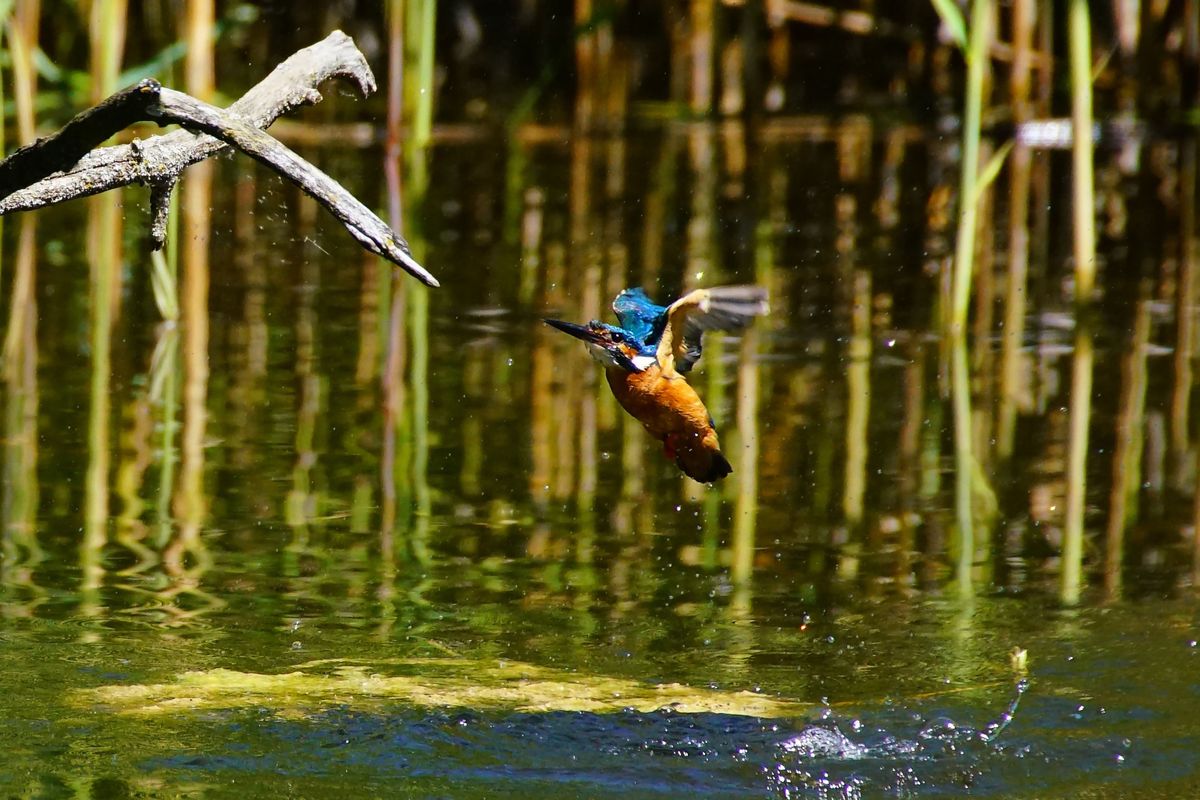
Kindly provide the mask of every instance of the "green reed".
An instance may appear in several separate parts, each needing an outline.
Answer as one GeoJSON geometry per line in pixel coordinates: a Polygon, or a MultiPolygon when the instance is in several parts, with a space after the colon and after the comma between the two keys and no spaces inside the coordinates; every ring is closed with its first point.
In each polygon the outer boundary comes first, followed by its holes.
{"type": "MultiPolygon", "coordinates": [[[[24,145],[35,139],[35,112],[36,76],[32,61],[32,53],[36,44],[36,3],[31,3],[24,8],[13,9],[11,4],[0,10],[0,17],[5,19],[5,37],[12,65],[13,92],[17,117],[18,143],[24,145]]],[[[6,370],[11,370],[10,362],[19,359],[18,350],[22,333],[26,328],[27,321],[36,329],[36,319],[26,320],[33,312],[36,259],[18,259],[13,281],[8,327],[4,338],[3,357],[6,370]]],[[[4,152],[4,125],[0,121],[0,153],[4,152]]],[[[0,107],[3,103],[3,97],[0,93],[0,107]]],[[[0,219],[0,233],[4,230],[0,219]]]]}
{"type": "Polygon", "coordinates": [[[407,54],[405,61],[411,68],[404,70],[404,93],[407,107],[411,110],[411,124],[405,144],[409,162],[410,198],[423,197],[428,178],[427,165],[423,151],[431,144],[434,96],[435,40],[437,3],[433,0],[409,0],[405,5],[404,35],[407,54]]]}
{"type": "MultiPolygon", "coordinates": [[[[752,577],[759,505],[760,431],[762,416],[762,382],[759,345],[760,328],[756,323],[743,334],[737,365],[737,442],[740,458],[737,465],[730,577],[735,584],[742,586],[752,577]]],[[[758,222],[755,232],[755,284],[770,287],[777,257],[770,219],[758,222]]],[[[706,523],[715,527],[719,511],[715,501],[706,510],[706,523]]]]}
{"type": "MultiPolygon", "coordinates": [[[[428,468],[430,441],[429,434],[429,290],[425,287],[416,287],[411,294],[408,312],[408,331],[411,350],[410,379],[411,384],[412,476],[416,518],[411,542],[412,554],[423,563],[428,560],[427,541],[432,510],[432,495],[428,480],[428,468]]],[[[425,255],[421,246],[414,254],[420,259],[425,255]]]]}
{"type": "Polygon", "coordinates": [[[955,478],[955,505],[959,537],[958,579],[960,586],[970,588],[970,569],[974,538],[973,530],[974,518],[971,500],[971,485],[975,457],[972,444],[971,403],[965,339],[977,230],[980,140],[985,71],[994,9],[988,0],[973,0],[969,33],[964,32],[965,27],[956,7],[949,3],[935,1],[935,6],[964,50],[967,66],[963,127],[958,223],[951,291],[951,313],[948,330],[953,356],[952,379],[954,404],[955,478]]]}
{"type": "MultiPolygon", "coordinates": [[[[434,100],[435,39],[437,3],[433,0],[410,0],[405,5],[407,15],[405,31],[409,62],[414,68],[405,72],[406,90],[412,121],[406,144],[409,149],[409,197],[413,207],[420,207],[428,185],[428,149],[431,143],[434,100]]],[[[414,496],[418,515],[427,519],[431,500],[427,481],[428,439],[429,293],[416,286],[411,294],[408,312],[408,329],[411,351],[410,378],[412,391],[413,459],[414,496]]],[[[419,221],[409,220],[407,225],[418,259],[424,256],[419,221]]]]}
{"type": "Polygon", "coordinates": [[[1090,309],[1095,279],[1095,258],[1093,150],[1092,131],[1093,126],[1090,21],[1087,0],[1072,0],[1069,8],[1068,27],[1074,144],[1073,149],[1073,204],[1076,312],[1077,326],[1071,383],[1067,478],[1067,493],[1061,583],[1061,597],[1066,604],[1078,602],[1081,583],[1086,486],[1086,468],[1090,421],[1094,354],[1090,309]]]}
{"type": "Polygon", "coordinates": [[[953,358],[952,379],[954,400],[956,473],[955,504],[961,540],[959,581],[968,581],[974,539],[973,528],[976,515],[991,516],[994,510],[994,495],[974,450],[971,393],[965,349],[965,340],[979,224],[979,211],[985,193],[997,177],[1013,145],[1011,141],[999,148],[981,169],[980,164],[982,119],[987,72],[997,7],[995,0],[973,0],[969,28],[953,4],[934,0],[934,6],[960,46],[965,42],[964,56],[967,66],[964,107],[958,221],[951,291],[951,310],[945,333],[949,336],[953,358]]]}
{"type": "MultiPolygon", "coordinates": [[[[381,335],[387,343],[383,380],[385,399],[384,442],[381,460],[382,501],[381,548],[389,554],[394,553],[392,536],[397,527],[400,509],[412,509],[415,525],[409,541],[409,553],[422,562],[428,557],[426,541],[433,498],[427,479],[429,444],[429,296],[423,289],[398,282],[387,268],[381,270],[379,296],[388,313],[381,316],[381,335]]],[[[428,184],[428,148],[431,143],[434,93],[436,3],[429,0],[387,4],[389,42],[388,143],[386,159],[390,224],[398,230],[403,222],[415,255],[421,259],[423,250],[418,219],[402,220],[399,141],[403,111],[409,109],[412,122],[403,144],[406,168],[404,194],[412,207],[419,208],[428,184]]]]}
{"type": "Polygon", "coordinates": [[[849,340],[846,351],[846,388],[847,406],[845,428],[845,467],[842,506],[844,519],[852,527],[860,525],[863,518],[869,454],[868,434],[871,391],[870,375],[872,351],[871,330],[871,273],[866,270],[857,270],[854,274],[853,298],[849,340]]]}
{"type": "Polygon", "coordinates": [[[151,378],[150,400],[153,406],[159,410],[158,426],[160,458],[158,487],[155,512],[156,532],[154,542],[159,547],[165,546],[171,535],[171,497],[174,491],[175,471],[178,460],[178,453],[175,443],[175,435],[178,427],[177,418],[177,407],[179,399],[179,376],[178,367],[179,345],[179,329],[172,324],[162,329],[152,357],[150,370],[151,378]]]}
{"type": "Polygon", "coordinates": [[[104,573],[101,551],[106,543],[109,512],[110,420],[111,406],[111,349],[115,292],[113,276],[117,274],[118,251],[114,245],[119,239],[121,222],[115,202],[120,197],[108,194],[91,200],[89,219],[89,238],[92,242],[90,327],[91,361],[88,425],[88,463],[86,475],[85,525],[80,554],[80,567],[83,579],[81,590],[81,612],[88,617],[98,612],[100,605],[99,591],[104,573]]]}
{"type": "Polygon", "coordinates": [[[991,26],[994,13],[994,3],[987,0],[973,0],[967,48],[964,52],[967,63],[966,93],[963,120],[962,168],[959,201],[960,205],[954,266],[951,330],[960,336],[965,330],[968,313],[977,229],[980,139],[985,73],[991,36],[991,26]]]}
{"type": "MultiPolygon", "coordinates": [[[[5,585],[20,583],[39,596],[45,592],[35,586],[26,567],[42,560],[45,555],[37,537],[37,517],[39,505],[38,458],[40,438],[38,432],[38,413],[39,405],[36,294],[23,297],[21,292],[14,292],[14,302],[27,306],[20,330],[11,332],[15,346],[5,362],[4,387],[4,435],[3,496],[0,505],[0,523],[3,527],[3,564],[0,569],[5,585]]],[[[36,273],[36,216],[26,215],[19,220],[19,237],[16,252],[17,275],[33,277],[36,273]]]]}
{"type": "Polygon", "coordinates": [[[1083,306],[1090,304],[1095,282],[1095,214],[1093,162],[1093,137],[1092,64],[1089,9],[1087,0],[1071,0],[1068,22],[1070,77],[1072,100],[1072,121],[1074,134],[1073,165],[1075,289],[1077,302],[1083,306]]]}
{"type": "Polygon", "coordinates": [[[151,286],[157,308],[164,320],[172,330],[178,321],[180,314],[178,290],[179,234],[179,208],[178,193],[173,191],[168,202],[169,210],[167,220],[166,237],[163,248],[151,253],[151,286]]]}
{"type": "Polygon", "coordinates": [[[955,470],[955,507],[957,522],[957,565],[956,574],[958,585],[964,596],[972,593],[971,573],[975,541],[974,530],[974,510],[972,500],[972,482],[975,460],[972,438],[972,419],[969,370],[965,337],[955,336],[952,340],[952,390],[954,417],[955,470]]]}
{"type": "MultiPolygon", "coordinates": [[[[81,544],[80,563],[83,580],[81,588],[81,608],[85,614],[98,613],[100,600],[98,594],[105,570],[101,556],[107,537],[109,507],[110,427],[111,401],[110,390],[112,333],[119,295],[118,289],[122,223],[119,194],[110,193],[91,199],[88,236],[91,272],[90,340],[92,353],[88,429],[88,464],[86,480],[86,503],[84,536],[81,544]]],[[[126,3],[122,0],[99,0],[92,6],[89,29],[93,78],[92,99],[97,102],[115,91],[126,31],[126,3]]]]}
{"type": "MultiPolygon", "coordinates": [[[[179,324],[181,313],[179,292],[180,228],[180,205],[179,192],[173,189],[168,200],[166,240],[162,249],[152,252],[150,278],[156,305],[163,319],[151,359],[149,374],[149,399],[156,418],[159,454],[159,470],[155,504],[155,522],[154,545],[161,550],[171,539],[173,522],[171,500],[175,490],[176,467],[180,458],[175,439],[178,428],[180,375],[179,365],[180,335],[179,324]]],[[[167,64],[168,79],[173,78],[174,66],[167,64]]]]}

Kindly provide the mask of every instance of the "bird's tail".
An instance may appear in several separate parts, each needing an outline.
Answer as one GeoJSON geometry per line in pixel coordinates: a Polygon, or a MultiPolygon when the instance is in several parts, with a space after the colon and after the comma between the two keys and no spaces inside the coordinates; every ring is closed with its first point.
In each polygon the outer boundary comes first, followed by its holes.
{"type": "Polygon", "coordinates": [[[732,466],[720,451],[696,448],[681,450],[676,453],[676,463],[684,473],[693,479],[701,483],[709,483],[724,478],[732,472],[732,466]]]}
{"type": "Polygon", "coordinates": [[[683,472],[694,480],[703,483],[709,483],[725,477],[732,472],[732,467],[721,451],[717,435],[711,424],[703,435],[669,435],[663,439],[666,452],[683,472]]]}

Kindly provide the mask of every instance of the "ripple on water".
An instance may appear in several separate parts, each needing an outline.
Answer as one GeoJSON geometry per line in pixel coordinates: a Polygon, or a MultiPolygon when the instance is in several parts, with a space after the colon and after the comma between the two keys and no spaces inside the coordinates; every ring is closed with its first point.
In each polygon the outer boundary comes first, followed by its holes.
{"type": "Polygon", "coordinates": [[[1008,709],[983,725],[964,722],[978,711],[963,707],[916,710],[892,708],[850,719],[830,713],[818,721],[776,720],[716,714],[687,714],[671,712],[599,714],[579,712],[484,714],[398,710],[392,714],[336,709],[302,719],[240,718],[237,712],[215,715],[214,744],[202,753],[184,753],[155,760],[150,769],[285,774],[335,781],[366,780],[395,789],[454,791],[456,796],[646,796],[830,798],[907,797],[1007,796],[1069,787],[1084,772],[1093,780],[1104,770],[1121,771],[1113,753],[1129,752],[1130,743],[1118,740],[1056,741],[1053,724],[1013,725],[1019,692],[1008,709]]]}

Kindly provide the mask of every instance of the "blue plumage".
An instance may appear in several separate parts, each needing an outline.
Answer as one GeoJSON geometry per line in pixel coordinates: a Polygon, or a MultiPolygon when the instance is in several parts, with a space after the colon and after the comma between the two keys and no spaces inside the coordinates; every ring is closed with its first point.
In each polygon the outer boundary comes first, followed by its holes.
{"type": "Polygon", "coordinates": [[[721,452],[715,427],[702,401],[680,373],[688,372],[701,354],[700,343],[704,330],[735,330],[748,324],[754,317],[768,312],[766,290],[756,286],[732,286],[693,290],[667,307],[654,303],[642,289],[634,287],[621,292],[611,304],[620,325],[613,325],[593,320],[584,325],[548,318],[545,323],[585,343],[591,356],[604,365],[607,379],[617,401],[655,437],[663,443],[665,452],[690,478],[707,483],[728,475],[732,468],[721,452]]]}
{"type": "Polygon", "coordinates": [[[654,304],[640,286],[623,290],[614,300],[612,306],[622,328],[652,352],[666,324],[668,307],[654,304]]]}
{"type": "MultiPolygon", "coordinates": [[[[755,316],[767,313],[766,291],[758,286],[724,286],[703,290],[702,309],[690,309],[680,331],[676,332],[677,340],[682,346],[682,351],[677,354],[675,366],[679,373],[688,373],[702,354],[702,335],[707,330],[736,330],[745,326],[755,316]]],[[[638,341],[641,355],[653,355],[669,322],[672,306],[657,305],[640,286],[624,289],[614,300],[612,307],[624,332],[638,341]]]]}
{"type": "MultiPolygon", "coordinates": [[[[767,313],[766,291],[758,286],[726,286],[693,292],[669,306],[658,305],[639,287],[628,288],[617,295],[611,306],[620,324],[613,325],[594,320],[587,325],[593,339],[599,335],[611,344],[622,343],[634,349],[634,356],[654,358],[676,308],[682,303],[690,303],[679,316],[674,333],[674,369],[681,373],[688,373],[702,354],[701,341],[705,330],[734,330],[744,327],[753,317],[767,313]]],[[[640,369],[629,362],[628,369],[640,369]]],[[[576,336],[580,332],[566,331],[576,336]]]]}

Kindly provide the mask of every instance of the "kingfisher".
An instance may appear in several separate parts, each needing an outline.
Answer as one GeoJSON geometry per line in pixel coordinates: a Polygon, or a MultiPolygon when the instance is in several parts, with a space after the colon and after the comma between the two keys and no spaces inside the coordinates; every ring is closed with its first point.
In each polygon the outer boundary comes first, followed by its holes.
{"type": "Polygon", "coordinates": [[[687,476],[706,484],[727,476],[733,469],[721,451],[712,416],[685,377],[700,357],[702,335],[705,330],[737,330],[749,324],[755,316],[768,313],[767,291],[759,286],[745,285],[696,289],[664,307],[653,302],[641,288],[629,288],[618,294],[611,305],[620,325],[593,320],[584,325],[547,318],[543,322],[585,342],[591,355],[605,367],[606,379],[619,404],[664,446],[665,453],[687,476]]]}

